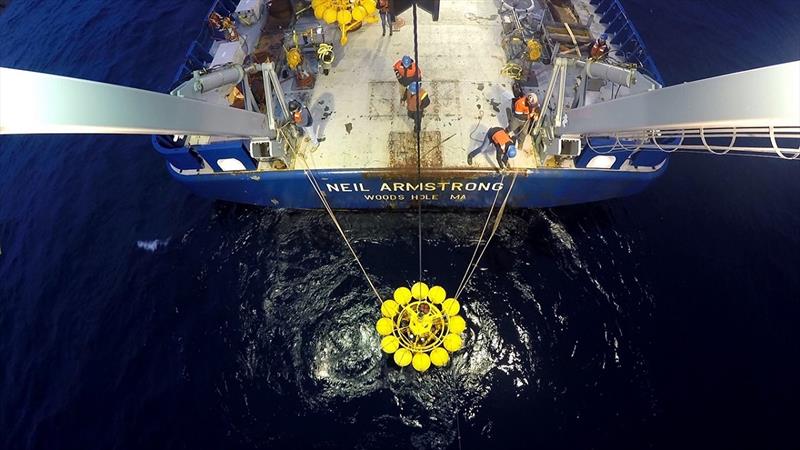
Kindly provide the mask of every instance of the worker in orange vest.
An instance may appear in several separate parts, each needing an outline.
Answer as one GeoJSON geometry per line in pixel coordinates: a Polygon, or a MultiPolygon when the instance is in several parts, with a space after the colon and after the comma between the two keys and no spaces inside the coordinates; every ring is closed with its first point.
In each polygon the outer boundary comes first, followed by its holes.
{"type": "Polygon", "coordinates": [[[529,133],[530,127],[539,117],[541,113],[541,108],[539,104],[538,97],[535,93],[530,93],[513,100],[513,113],[510,127],[515,135],[519,136],[518,145],[522,146],[525,138],[529,133]]]}
{"type": "Polygon", "coordinates": [[[603,59],[609,53],[609,48],[607,42],[608,36],[607,34],[603,34],[593,42],[592,46],[590,50],[590,59],[597,61],[603,59]]]}
{"type": "Polygon", "coordinates": [[[467,159],[468,164],[472,166],[473,158],[485,150],[485,147],[490,143],[495,147],[497,163],[500,169],[509,168],[508,159],[516,157],[517,149],[514,140],[506,129],[501,127],[493,127],[487,131],[485,139],[479,147],[469,153],[467,159]]]}
{"type": "Polygon", "coordinates": [[[419,82],[412,82],[407,87],[401,99],[401,102],[405,101],[407,110],[408,117],[414,120],[414,130],[419,132],[422,117],[424,113],[424,109],[430,105],[431,101],[427,92],[421,87],[419,82]]]}
{"type": "Polygon", "coordinates": [[[394,72],[397,79],[401,86],[405,88],[411,83],[417,81],[421,81],[422,74],[414,60],[409,56],[405,55],[394,64],[394,72]]]}
{"type": "Polygon", "coordinates": [[[310,142],[315,146],[319,146],[319,140],[316,132],[314,129],[314,122],[313,117],[310,111],[306,106],[295,100],[291,100],[288,105],[292,121],[298,128],[302,129],[303,133],[310,142]]]}

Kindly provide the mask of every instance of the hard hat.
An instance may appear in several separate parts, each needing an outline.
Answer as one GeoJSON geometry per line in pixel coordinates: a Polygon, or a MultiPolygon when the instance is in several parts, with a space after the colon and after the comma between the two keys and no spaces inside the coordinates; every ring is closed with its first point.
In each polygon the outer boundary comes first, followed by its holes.
{"type": "Polygon", "coordinates": [[[538,104],[538,96],[534,93],[529,93],[526,97],[529,104],[534,105],[538,104]]]}
{"type": "Polygon", "coordinates": [[[410,67],[413,62],[412,58],[409,56],[406,55],[402,57],[402,64],[406,69],[410,68],[410,67]]]}
{"type": "Polygon", "coordinates": [[[413,82],[409,84],[407,88],[410,93],[411,91],[411,94],[415,95],[418,93],[419,89],[419,83],[417,82],[413,82]]]}
{"type": "Polygon", "coordinates": [[[293,100],[289,102],[288,106],[290,111],[292,111],[292,112],[300,110],[301,106],[299,102],[295,100],[293,100]]]}
{"type": "Polygon", "coordinates": [[[509,158],[514,158],[517,154],[517,149],[515,145],[514,144],[510,144],[512,145],[509,145],[507,150],[507,154],[509,158]]]}

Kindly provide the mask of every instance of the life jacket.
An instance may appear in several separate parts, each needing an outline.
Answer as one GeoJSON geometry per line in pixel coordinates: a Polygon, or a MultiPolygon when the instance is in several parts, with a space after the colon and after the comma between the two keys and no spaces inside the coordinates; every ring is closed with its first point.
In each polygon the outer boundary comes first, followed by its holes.
{"type": "Polygon", "coordinates": [[[594,43],[590,51],[590,56],[595,59],[601,57],[607,53],[608,49],[607,43],[598,39],[594,43]]]}
{"type": "Polygon", "coordinates": [[[402,60],[395,62],[394,69],[396,77],[399,81],[405,85],[415,80],[419,72],[419,76],[421,77],[421,71],[419,71],[416,62],[412,62],[409,68],[405,68],[402,64],[402,60]]]}
{"type": "Polygon", "coordinates": [[[513,142],[513,140],[505,129],[500,130],[495,132],[491,137],[491,141],[497,145],[505,151],[506,145],[513,142]]]}
{"type": "Polygon", "coordinates": [[[526,97],[520,97],[514,102],[514,106],[513,110],[515,115],[524,116],[529,116],[531,112],[526,97]]]}
{"type": "Polygon", "coordinates": [[[379,4],[379,8],[381,12],[389,12],[389,0],[380,0],[379,4]]]}
{"type": "MultiPolygon", "coordinates": [[[[413,112],[417,111],[417,95],[409,94],[406,98],[407,109],[409,112],[413,112]]],[[[420,94],[419,106],[422,111],[430,105],[430,99],[427,92],[423,89],[420,89],[420,94]]]]}
{"type": "Polygon", "coordinates": [[[293,122],[298,125],[303,125],[301,124],[302,120],[302,112],[300,111],[295,111],[293,114],[293,122]]]}

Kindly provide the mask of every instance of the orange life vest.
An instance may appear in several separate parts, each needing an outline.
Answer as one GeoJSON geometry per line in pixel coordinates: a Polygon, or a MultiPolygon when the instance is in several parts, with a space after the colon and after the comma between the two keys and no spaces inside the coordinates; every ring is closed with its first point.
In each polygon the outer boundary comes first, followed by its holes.
{"type": "MultiPolygon", "coordinates": [[[[407,109],[409,112],[413,112],[417,111],[417,96],[409,93],[406,98],[407,109]]],[[[427,93],[424,89],[420,89],[420,98],[419,102],[421,110],[425,111],[423,110],[430,104],[429,98],[427,93]]]]}
{"type": "Polygon", "coordinates": [[[527,119],[534,120],[539,114],[540,110],[537,106],[531,109],[527,101],[526,97],[521,97],[514,102],[514,106],[513,111],[516,116],[527,119]]]}
{"type": "Polygon", "coordinates": [[[602,41],[596,40],[593,45],[590,51],[590,56],[594,59],[599,58],[606,54],[608,50],[608,47],[606,43],[602,41]]]}
{"type": "Polygon", "coordinates": [[[300,125],[302,120],[302,115],[301,111],[297,111],[293,113],[293,120],[295,124],[300,125]]]}
{"type": "Polygon", "coordinates": [[[505,149],[506,145],[512,142],[512,139],[506,130],[502,129],[493,134],[491,137],[492,142],[500,146],[500,148],[505,149]]]}
{"type": "Polygon", "coordinates": [[[526,98],[525,97],[521,97],[515,101],[514,106],[514,113],[520,115],[530,115],[531,112],[526,98]]]}
{"type": "MultiPolygon", "coordinates": [[[[402,60],[395,62],[394,69],[397,79],[416,79],[418,70],[416,63],[412,62],[410,67],[406,69],[402,64],[402,60]]],[[[421,77],[421,71],[420,74],[421,77]]]]}

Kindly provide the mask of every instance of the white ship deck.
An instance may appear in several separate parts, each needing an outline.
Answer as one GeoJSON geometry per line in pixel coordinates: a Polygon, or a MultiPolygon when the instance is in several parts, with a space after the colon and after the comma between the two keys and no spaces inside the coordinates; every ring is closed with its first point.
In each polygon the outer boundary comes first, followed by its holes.
{"type": "MultiPolygon", "coordinates": [[[[424,88],[430,94],[431,104],[427,109],[422,123],[423,149],[423,167],[434,168],[441,167],[450,168],[467,167],[466,154],[482,142],[487,128],[507,125],[506,109],[511,103],[511,80],[499,74],[507,59],[500,45],[501,29],[495,2],[491,0],[443,0],[439,22],[433,22],[430,15],[421,10],[418,15],[419,59],[424,88]]],[[[413,121],[407,117],[405,104],[400,102],[401,91],[393,72],[393,64],[405,54],[413,56],[413,21],[411,10],[399,16],[398,23],[404,23],[393,35],[382,37],[380,23],[370,24],[349,35],[349,42],[344,48],[338,47],[336,63],[328,76],[320,75],[308,103],[321,136],[325,139],[316,150],[304,145],[304,151],[310,164],[319,168],[416,168],[417,157],[413,121]]],[[[494,148],[490,148],[474,160],[475,167],[496,167],[494,148]]],[[[518,167],[536,166],[531,148],[519,152],[512,165],[518,167]]]]}
{"type": "MultiPolygon", "coordinates": [[[[394,75],[393,64],[404,55],[414,56],[414,32],[412,10],[397,16],[394,34],[383,36],[380,22],[364,24],[361,29],[348,34],[349,41],[344,47],[339,44],[340,32],[336,24],[324,25],[326,40],[334,45],[335,61],[328,75],[317,74],[313,89],[295,90],[294,76],[281,83],[287,99],[298,99],[310,108],[318,136],[325,139],[316,148],[306,141],[297,149],[305,158],[293,158],[291,168],[305,168],[304,160],[314,169],[368,169],[416,170],[418,160],[413,122],[407,115],[405,103],[400,101],[402,90],[394,75]]],[[[422,121],[422,167],[426,169],[491,169],[497,167],[494,147],[488,144],[470,167],[467,163],[467,154],[481,144],[489,127],[509,126],[513,80],[500,72],[509,60],[502,46],[503,27],[499,0],[441,0],[440,21],[434,22],[428,13],[420,9],[418,15],[419,65],[422,71],[422,85],[432,99],[422,121]]],[[[576,21],[588,26],[592,36],[600,36],[605,30],[594,15],[595,8],[586,0],[571,0],[576,21]]],[[[552,73],[552,64],[534,63],[531,70],[535,75],[524,84],[543,101],[552,73]]],[[[529,137],[509,164],[515,168],[543,167],[529,137]]],[[[613,93],[622,96],[629,94],[629,89],[618,86],[614,93],[610,84],[603,84],[587,95],[586,104],[610,100],[613,93]]],[[[298,33],[321,25],[311,14],[303,14],[294,27],[298,33]]],[[[565,104],[572,103],[574,80],[580,69],[568,68],[565,104]]],[[[248,42],[257,42],[262,22],[241,29],[248,42]]],[[[224,94],[211,92],[207,96],[210,102],[226,104],[224,94]]],[[[192,137],[191,143],[204,143],[220,139],[207,136],[192,137]]],[[[535,0],[536,14],[546,15],[544,2],[535,0]]],[[[560,168],[574,168],[571,158],[556,162],[560,168]]],[[[271,170],[271,163],[261,162],[258,170],[271,170]]],[[[631,90],[646,89],[647,82],[631,90]]]]}

